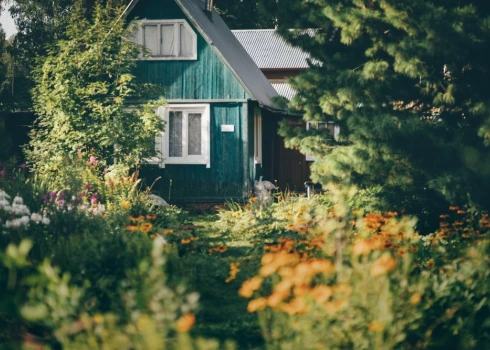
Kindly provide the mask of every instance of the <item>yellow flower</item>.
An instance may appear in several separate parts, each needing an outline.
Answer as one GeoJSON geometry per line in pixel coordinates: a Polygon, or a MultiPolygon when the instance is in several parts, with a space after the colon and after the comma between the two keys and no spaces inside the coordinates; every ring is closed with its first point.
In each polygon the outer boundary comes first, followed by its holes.
{"type": "Polygon", "coordinates": [[[96,313],[93,317],[93,321],[96,323],[102,323],[104,320],[104,316],[98,313],[96,313]]]}
{"type": "Polygon", "coordinates": [[[126,228],[126,230],[128,230],[132,232],[138,231],[139,229],[140,228],[136,225],[127,225],[126,228]]]}
{"type": "Polygon", "coordinates": [[[182,333],[187,332],[192,328],[196,320],[195,316],[191,313],[187,313],[180,317],[177,321],[177,331],[182,333]]]}
{"type": "Polygon", "coordinates": [[[384,324],[378,321],[374,321],[370,323],[368,327],[370,331],[377,333],[379,333],[383,331],[384,329],[384,324]]]}
{"type": "Polygon", "coordinates": [[[376,277],[387,273],[393,271],[396,267],[397,264],[396,261],[389,253],[385,253],[376,261],[372,264],[370,271],[372,276],[376,277]]]}
{"type": "Polygon", "coordinates": [[[165,229],[163,232],[163,234],[167,235],[170,234],[171,234],[175,231],[172,229],[165,229]]]}
{"type": "Polygon", "coordinates": [[[250,298],[256,290],[258,290],[261,286],[263,280],[260,276],[256,276],[244,281],[239,291],[238,292],[239,295],[246,298],[250,298]]]}
{"type": "Polygon", "coordinates": [[[122,208],[127,210],[131,208],[131,204],[130,202],[126,200],[125,202],[124,200],[121,204],[121,206],[122,208]]]}
{"type": "Polygon", "coordinates": [[[145,233],[148,233],[151,229],[153,225],[150,223],[143,223],[141,226],[140,230],[145,233]]]}
{"type": "Polygon", "coordinates": [[[422,298],[421,294],[419,293],[414,293],[410,298],[410,304],[414,305],[420,303],[420,302],[422,298]]]}
{"type": "Polygon", "coordinates": [[[251,313],[262,310],[267,306],[267,299],[266,299],[262,297],[250,301],[247,307],[247,311],[251,313]]]}

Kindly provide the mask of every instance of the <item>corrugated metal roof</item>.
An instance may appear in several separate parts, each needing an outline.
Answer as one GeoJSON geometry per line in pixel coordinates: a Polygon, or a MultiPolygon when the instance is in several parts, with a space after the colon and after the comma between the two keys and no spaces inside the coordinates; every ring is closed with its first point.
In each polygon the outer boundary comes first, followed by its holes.
{"type": "MultiPolygon", "coordinates": [[[[308,68],[307,59],[309,55],[300,49],[289,44],[273,29],[260,29],[256,30],[233,30],[232,32],[248,53],[260,69],[301,69],[308,68]]],[[[314,30],[309,30],[312,35],[314,34],[314,30]]]]}
{"type": "MultiPolygon", "coordinates": [[[[247,53],[244,48],[235,37],[216,11],[213,9],[211,17],[204,11],[205,5],[205,0],[174,0],[177,4],[188,17],[204,38],[243,86],[246,91],[250,94],[252,99],[256,100],[262,105],[275,109],[277,108],[272,101],[273,97],[277,96],[276,92],[262,72],[247,53]]],[[[133,0],[126,12],[131,11],[139,0],[133,0]]]]}
{"type": "Polygon", "coordinates": [[[289,84],[287,83],[270,83],[279,95],[284,97],[290,101],[297,93],[295,89],[289,84]]]}

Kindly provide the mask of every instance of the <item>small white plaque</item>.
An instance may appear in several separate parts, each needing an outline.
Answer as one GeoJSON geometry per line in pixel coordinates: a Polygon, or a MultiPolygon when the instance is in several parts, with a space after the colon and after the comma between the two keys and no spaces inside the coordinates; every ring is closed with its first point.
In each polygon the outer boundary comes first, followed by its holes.
{"type": "Polygon", "coordinates": [[[234,125],[221,125],[221,131],[224,132],[234,132],[234,125]]]}

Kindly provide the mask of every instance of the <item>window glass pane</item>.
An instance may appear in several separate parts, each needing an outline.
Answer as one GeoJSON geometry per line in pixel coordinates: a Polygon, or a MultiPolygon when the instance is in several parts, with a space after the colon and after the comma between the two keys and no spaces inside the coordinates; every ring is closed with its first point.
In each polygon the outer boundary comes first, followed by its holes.
{"type": "Polygon", "coordinates": [[[334,136],[335,128],[335,124],[333,123],[328,123],[327,126],[327,128],[332,136],[334,136]]]}
{"type": "Polygon", "coordinates": [[[144,46],[150,51],[150,55],[153,56],[159,56],[159,45],[158,26],[156,25],[146,25],[142,28],[144,28],[144,46]]]}
{"type": "Polygon", "coordinates": [[[169,123],[168,127],[169,139],[169,157],[182,157],[182,134],[183,120],[183,116],[181,111],[169,111],[169,123]]]}
{"type": "Polygon", "coordinates": [[[163,56],[175,56],[175,47],[174,43],[175,39],[174,32],[174,24],[165,24],[161,25],[161,38],[162,36],[161,55],[163,56]]]}
{"type": "Polygon", "coordinates": [[[180,29],[180,56],[185,57],[189,57],[193,56],[193,47],[192,36],[190,30],[182,24],[179,25],[180,29]]]}
{"type": "Polygon", "coordinates": [[[188,155],[201,155],[202,134],[201,121],[201,113],[189,113],[188,116],[188,155]]]}
{"type": "Polygon", "coordinates": [[[325,129],[327,127],[327,123],[323,122],[318,122],[317,125],[317,129],[325,129]]]}

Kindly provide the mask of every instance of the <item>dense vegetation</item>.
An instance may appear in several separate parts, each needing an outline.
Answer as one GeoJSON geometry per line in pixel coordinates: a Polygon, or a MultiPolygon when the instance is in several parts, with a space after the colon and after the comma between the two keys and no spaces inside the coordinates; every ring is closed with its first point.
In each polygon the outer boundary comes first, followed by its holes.
{"type": "Polygon", "coordinates": [[[340,125],[340,137],[336,140],[325,131],[293,129],[284,124],[281,132],[290,147],[296,147],[319,157],[313,166],[313,180],[326,185],[330,182],[353,184],[365,189],[377,189],[380,209],[395,209],[420,216],[424,211],[427,217],[423,221],[435,221],[442,209],[454,203],[475,205],[485,209],[490,209],[489,197],[485,195],[489,184],[488,157],[489,94],[486,85],[490,71],[481,53],[489,51],[490,28],[488,24],[490,8],[486,2],[468,1],[425,0],[405,2],[387,0],[379,1],[324,1],[273,0],[264,2],[277,14],[279,32],[288,40],[311,54],[311,68],[291,80],[298,92],[290,107],[304,114],[305,121],[330,121],[340,125]],[[300,28],[315,28],[315,32],[303,32],[300,28]]]}
{"type": "MultiPolygon", "coordinates": [[[[315,129],[308,133],[282,125],[289,145],[317,155],[313,177],[324,185],[325,192],[310,199],[277,190],[266,202],[254,197],[247,203],[226,203],[217,213],[197,216],[163,202],[140,184],[138,169],[143,157],[150,155],[150,139],[163,127],[150,110],[165,102],[160,101],[135,111],[122,108],[141,88],[134,85],[131,68],[139,49],[121,38],[128,31],[117,19],[121,9],[110,2],[88,6],[86,2],[17,0],[14,7],[27,28],[37,28],[29,20],[41,14],[53,45],[43,46],[42,61],[35,62],[33,100],[39,117],[27,149],[28,165],[0,159],[0,348],[75,349],[478,349],[490,348],[490,218],[486,201],[486,156],[487,90],[482,87],[488,71],[477,51],[487,46],[488,8],[478,2],[442,1],[299,1],[287,0],[263,2],[277,12],[280,33],[312,54],[312,68],[293,80],[299,94],[289,107],[304,114],[306,121],[334,121],[342,127],[339,141],[315,129]],[[319,28],[305,36],[288,28],[319,28]],[[436,38],[447,45],[433,45],[436,38]]],[[[245,2],[252,12],[257,10],[257,2],[245,2]]],[[[9,80],[7,75],[0,64],[0,78],[9,80]]],[[[241,8],[230,5],[228,15],[241,8]]]]}

